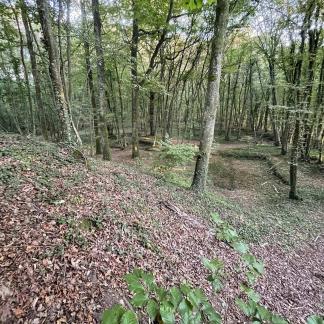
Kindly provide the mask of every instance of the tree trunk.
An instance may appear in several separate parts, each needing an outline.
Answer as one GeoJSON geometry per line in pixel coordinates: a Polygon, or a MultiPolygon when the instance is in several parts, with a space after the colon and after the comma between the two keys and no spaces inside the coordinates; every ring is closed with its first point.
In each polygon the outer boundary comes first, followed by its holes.
{"type": "Polygon", "coordinates": [[[54,92],[55,101],[59,119],[60,123],[60,128],[61,134],[59,135],[59,139],[65,142],[72,142],[71,131],[71,125],[70,118],[68,112],[68,106],[65,98],[64,93],[63,85],[59,70],[59,65],[56,47],[55,39],[52,32],[52,28],[49,13],[49,6],[47,0],[36,0],[38,11],[43,33],[44,39],[45,48],[46,48],[49,60],[49,70],[54,92]]]}
{"type": "Polygon", "coordinates": [[[290,185],[289,198],[292,199],[299,199],[299,198],[296,191],[298,189],[296,188],[297,182],[297,173],[298,153],[298,149],[300,133],[300,120],[298,115],[297,117],[293,136],[292,149],[291,147],[290,168],[290,185]]]}
{"type": "Polygon", "coordinates": [[[41,92],[40,81],[37,65],[36,56],[33,45],[32,37],[31,32],[29,26],[27,10],[27,6],[26,5],[25,0],[20,0],[19,4],[20,4],[22,19],[25,30],[28,51],[30,56],[31,68],[34,83],[36,98],[36,104],[42,132],[43,135],[46,140],[48,139],[48,135],[47,131],[46,120],[44,109],[41,92]]]}
{"type": "Polygon", "coordinates": [[[90,57],[90,47],[88,39],[87,30],[87,25],[86,12],[85,7],[84,0],[82,0],[81,3],[82,25],[83,31],[83,43],[85,54],[85,59],[87,78],[88,85],[90,94],[91,102],[93,117],[93,121],[95,140],[96,154],[100,154],[102,153],[100,137],[98,118],[98,114],[96,101],[95,94],[93,79],[93,74],[91,66],[90,57]]]}
{"type": "Polygon", "coordinates": [[[67,10],[67,19],[66,23],[67,25],[66,30],[67,36],[66,34],[67,47],[66,51],[67,59],[67,67],[68,65],[67,74],[68,84],[67,99],[71,107],[72,93],[72,86],[71,81],[72,83],[71,76],[71,28],[70,18],[71,4],[71,0],[67,0],[66,2],[67,10]]]}
{"type": "Polygon", "coordinates": [[[192,188],[200,192],[205,190],[207,178],[209,158],[214,135],[214,130],[216,115],[219,104],[219,93],[222,62],[225,34],[226,32],[229,13],[229,2],[226,0],[218,0],[216,7],[216,17],[214,25],[214,36],[213,36],[210,62],[208,74],[208,80],[204,118],[204,126],[199,151],[197,158],[194,176],[192,184],[192,188]]]}
{"type": "Polygon", "coordinates": [[[139,87],[137,77],[137,56],[138,52],[139,32],[138,21],[136,15],[136,9],[137,5],[136,0],[133,0],[133,23],[132,32],[131,55],[131,68],[132,90],[132,158],[136,158],[140,155],[139,151],[138,130],[138,99],[139,87]]]}
{"type": "Polygon", "coordinates": [[[155,126],[155,93],[152,91],[150,91],[149,98],[149,116],[150,134],[151,136],[155,136],[156,131],[155,126]]]}
{"type": "MultiPolygon", "coordinates": [[[[27,91],[27,95],[29,108],[30,116],[30,123],[33,136],[36,132],[35,128],[35,124],[33,108],[32,100],[31,95],[29,79],[28,72],[25,61],[24,56],[24,42],[20,27],[19,22],[18,16],[16,11],[13,7],[13,11],[15,18],[16,22],[19,36],[20,44],[20,52],[21,60],[23,67],[24,74],[25,84],[27,91]]],[[[27,125],[28,127],[27,129],[29,130],[29,125],[27,125]]]]}
{"type": "Polygon", "coordinates": [[[99,11],[99,4],[98,0],[92,0],[93,21],[94,27],[95,43],[95,47],[97,59],[98,81],[99,96],[100,118],[100,127],[103,139],[103,160],[111,160],[111,153],[109,143],[109,138],[107,120],[106,116],[107,112],[107,102],[105,92],[106,88],[105,75],[105,67],[103,51],[102,45],[101,28],[101,19],[99,11]]]}

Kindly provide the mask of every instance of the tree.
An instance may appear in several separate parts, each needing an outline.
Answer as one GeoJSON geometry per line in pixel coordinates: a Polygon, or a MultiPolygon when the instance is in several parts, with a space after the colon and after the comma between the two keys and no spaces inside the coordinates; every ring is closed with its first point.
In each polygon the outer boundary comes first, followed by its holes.
{"type": "Polygon", "coordinates": [[[206,186],[209,160],[212,145],[214,137],[214,130],[216,115],[219,104],[220,76],[221,78],[222,62],[225,37],[229,14],[229,4],[227,0],[219,0],[215,6],[216,12],[216,16],[214,26],[214,35],[211,44],[211,50],[208,74],[208,82],[206,94],[206,100],[203,121],[203,127],[198,156],[197,157],[195,171],[192,184],[192,189],[199,191],[204,191],[206,186]]]}
{"type": "Polygon", "coordinates": [[[45,139],[48,140],[48,134],[46,122],[46,118],[44,108],[41,90],[41,82],[37,65],[36,56],[33,43],[31,31],[29,26],[28,15],[28,8],[24,0],[20,0],[19,3],[21,11],[22,19],[25,31],[26,38],[27,42],[27,46],[30,58],[32,75],[33,77],[34,84],[36,96],[36,103],[41,126],[42,133],[45,139]]]}
{"type": "Polygon", "coordinates": [[[49,70],[54,92],[56,108],[58,115],[60,123],[60,133],[58,136],[59,139],[65,142],[72,142],[71,129],[71,124],[70,117],[68,111],[68,105],[64,93],[64,89],[62,81],[59,70],[59,64],[56,44],[54,35],[53,35],[51,22],[49,12],[49,6],[47,0],[36,0],[37,6],[38,11],[43,33],[43,37],[45,47],[47,51],[49,62],[49,70]]]}
{"type": "Polygon", "coordinates": [[[132,91],[132,100],[131,98],[132,106],[132,158],[136,158],[139,157],[139,151],[138,130],[138,102],[139,86],[137,78],[137,58],[138,52],[139,34],[139,30],[137,14],[137,6],[138,8],[137,0],[132,0],[133,17],[132,30],[131,53],[131,69],[132,91]]]}
{"type": "Polygon", "coordinates": [[[101,146],[100,133],[98,121],[98,116],[97,105],[95,95],[94,83],[93,78],[93,73],[90,60],[90,46],[88,38],[89,36],[87,33],[87,21],[86,14],[85,1],[83,0],[81,2],[82,27],[83,43],[85,55],[85,64],[87,77],[87,81],[89,89],[93,116],[93,122],[95,137],[96,154],[101,154],[102,152],[101,146]]]}
{"type": "Polygon", "coordinates": [[[97,61],[98,83],[99,98],[100,116],[100,125],[101,135],[103,139],[103,146],[102,151],[104,160],[111,160],[111,154],[109,142],[109,137],[107,121],[107,109],[106,86],[106,78],[105,65],[102,45],[101,26],[101,19],[99,9],[99,4],[98,0],[92,0],[93,21],[94,27],[95,42],[95,46],[97,61]]]}

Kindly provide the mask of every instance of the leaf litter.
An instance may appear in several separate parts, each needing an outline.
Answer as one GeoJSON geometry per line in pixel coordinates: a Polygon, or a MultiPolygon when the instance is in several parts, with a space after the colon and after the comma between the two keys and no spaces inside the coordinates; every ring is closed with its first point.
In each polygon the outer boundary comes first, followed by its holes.
{"type": "MultiPolygon", "coordinates": [[[[129,295],[123,276],[137,267],[153,272],[158,282],[168,287],[185,281],[195,286],[201,287],[228,323],[243,323],[247,320],[236,307],[235,298],[240,294],[239,285],[243,278],[238,270],[239,260],[237,252],[215,238],[208,215],[208,210],[193,192],[164,184],[151,175],[144,174],[135,167],[114,162],[106,163],[96,160],[91,161],[91,171],[79,160],[72,158],[69,149],[51,144],[28,141],[12,136],[7,136],[0,140],[0,229],[0,323],[99,323],[102,310],[122,301],[127,306],[129,295]],[[215,297],[206,278],[207,272],[202,263],[202,257],[223,259],[225,266],[226,279],[223,291],[215,297]]],[[[286,317],[293,323],[301,323],[308,315],[323,313],[324,266],[323,261],[324,249],[323,238],[288,253],[276,243],[252,246],[253,252],[265,261],[266,271],[255,287],[262,297],[262,302],[272,310],[286,317]]]]}

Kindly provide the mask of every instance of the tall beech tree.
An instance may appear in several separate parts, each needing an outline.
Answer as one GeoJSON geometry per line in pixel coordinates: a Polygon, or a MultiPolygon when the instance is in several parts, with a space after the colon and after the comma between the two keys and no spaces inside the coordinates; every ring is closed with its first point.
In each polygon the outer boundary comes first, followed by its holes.
{"type": "Polygon", "coordinates": [[[225,37],[229,14],[229,2],[226,0],[218,0],[215,7],[216,13],[214,27],[214,34],[211,43],[211,47],[210,60],[208,72],[208,81],[206,95],[206,99],[202,129],[202,134],[200,142],[199,152],[197,157],[195,170],[192,185],[193,190],[204,191],[206,186],[209,160],[212,145],[214,138],[214,132],[216,115],[219,104],[220,84],[222,65],[225,37]]]}

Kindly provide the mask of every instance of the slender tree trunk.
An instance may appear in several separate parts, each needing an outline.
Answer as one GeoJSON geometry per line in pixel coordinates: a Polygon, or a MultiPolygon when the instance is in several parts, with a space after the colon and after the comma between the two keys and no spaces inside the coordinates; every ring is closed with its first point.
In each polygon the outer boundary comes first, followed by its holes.
{"type": "Polygon", "coordinates": [[[118,91],[120,106],[120,115],[121,119],[122,135],[123,139],[122,146],[125,148],[127,146],[125,129],[124,114],[124,103],[122,95],[122,90],[120,77],[118,72],[118,68],[116,63],[115,61],[114,67],[115,65],[116,78],[117,76],[118,91]]]}
{"type": "Polygon", "coordinates": [[[67,47],[66,51],[67,59],[67,74],[68,84],[67,99],[71,107],[72,95],[72,89],[71,70],[71,25],[70,20],[71,4],[71,0],[67,0],[66,2],[67,10],[67,18],[66,25],[67,23],[66,31],[66,35],[67,47]]]}
{"type": "Polygon", "coordinates": [[[95,140],[96,154],[100,154],[102,153],[99,127],[98,118],[97,104],[96,102],[94,85],[93,78],[93,74],[90,59],[90,47],[88,39],[87,30],[87,25],[86,12],[84,0],[82,0],[81,3],[82,25],[83,35],[83,43],[85,54],[85,61],[88,85],[90,94],[91,102],[93,117],[93,121],[95,140]]]}
{"type": "Polygon", "coordinates": [[[29,27],[28,18],[27,7],[24,0],[20,0],[19,2],[21,10],[22,19],[25,31],[26,38],[27,42],[27,46],[30,58],[31,68],[34,83],[35,91],[35,96],[38,114],[40,122],[42,133],[46,141],[48,138],[47,130],[45,113],[43,104],[41,91],[40,80],[37,66],[36,55],[34,49],[31,32],[29,27]]]}
{"type": "Polygon", "coordinates": [[[155,126],[155,93],[152,91],[150,91],[149,96],[149,118],[150,130],[150,134],[151,136],[155,136],[156,131],[155,126]]]}
{"type": "Polygon", "coordinates": [[[68,96],[67,94],[66,87],[65,72],[64,61],[62,45],[62,21],[64,13],[63,3],[61,2],[64,0],[58,0],[58,7],[59,7],[57,24],[58,28],[58,47],[60,66],[60,70],[61,78],[63,86],[64,93],[66,100],[68,100],[68,96]]]}
{"type": "Polygon", "coordinates": [[[33,44],[32,30],[30,27],[28,16],[28,9],[26,5],[25,0],[20,0],[20,4],[22,19],[24,25],[27,42],[27,46],[30,58],[32,75],[33,77],[35,92],[36,103],[38,116],[38,119],[40,123],[42,135],[44,136],[45,140],[48,140],[48,132],[47,121],[45,112],[45,108],[43,102],[41,90],[41,85],[39,72],[37,64],[36,55],[33,44]]]}
{"type": "Polygon", "coordinates": [[[20,44],[20,52],[21,60],[23,67],[25,82],[25,84],[27,92],[28,103],[29,107],[30,119],[31,131],[34,136],[36,132],[35,126],[35,122],[31,94],[29,79],[28,72],[25,61],[24,56],[24,42],[20,27],[19,22],[18,16],[16,11],[13,7],[13,11],[15,18],[16,22],[19,36],[20,44]]]}
{"type": "Polygon", "coordinates": [[[136,158],[140,156],[139,148],[138,129],[139,125],[138,116],[138,101],[139,87],[137,77],[137,60],[139,37],[139,32],[138,21],[136,16],[137,6],[137,0],[133,0],[132,4],[133,8],[133,23],[132,32],[131,55],[131,67],[132,89],[132,158],[136,158]]]}
{"type": "Polygon", "coordinates": [[[71,123],[70,118],[68,112],[68,106],[65,98],[64,93],[63,85],[59,70],[59,66],[58,55],[57,55],[55,39],[52,32],[52,27],[49,14],[49,6],[47,0],[36,0],[38,10],[43,33],[44,39],[45,48],[46,48],[49,60],[49,70],[52,83],[54,91],[54,95],[56,103],[56,107],[60,123],[60,129],[61,133],[59,139],[66,142],[72,142],[71,131],[71,123]]]}
{"type": "Polygon", "coordinates": [[[106,114],[107,116],[107,99],[105,94],[106,90],[105,74],[105,67],[103,51],[102,45],[101,26],[101,19],[99,11],[99,4],[98,0],[92,0],[93,19],[95,40],[95,46],[97,59],[98,81],[99,96],[100,118],[100,127],[103,139],[103,160],[111,160],[111,153],[109,143],[109,137],[107,121],[106,114]]]}
{"type": "Polygon", "coordinates": [[[298,150],[300,134],[300,118],[301,117],[297,116],[294,129],[292,145],[291,149],[290,164],[290,185],[289,198],[292,199],[299,199],[298,195],[297,194],[297,172],[298,154],[298,150]]]}
{"type": "Polygon", "coordinates": [[[276,81],[275,64],[274,60],[270,58],[271,59],[268,59],[269,72],[271,91],[271,102],[272,108],[270,111],[271,121],[274,140],[275,147],[280,145],[280,138],[277,124],[275,116],[275,111],[277,104],[276,85],[276,81]]]}
{"type": "Polygon", "coordinates": [[[225,34],[226,32],[229,13],[229,2],[226,0],[218,0],[216,7],[216,15],[214,27],[214,36],[213,36],[210,62],[208,74],[208,82],[204,118],[204,127],[202,137],[200,143],[199,153],[197,157],[196,166],[192,186],[193,189],[199,191],[204,191],[206,185],[209,159],[214,135],[214,129],[217,110],[219,103],[219,93],[222,62],[225,34]]]}

